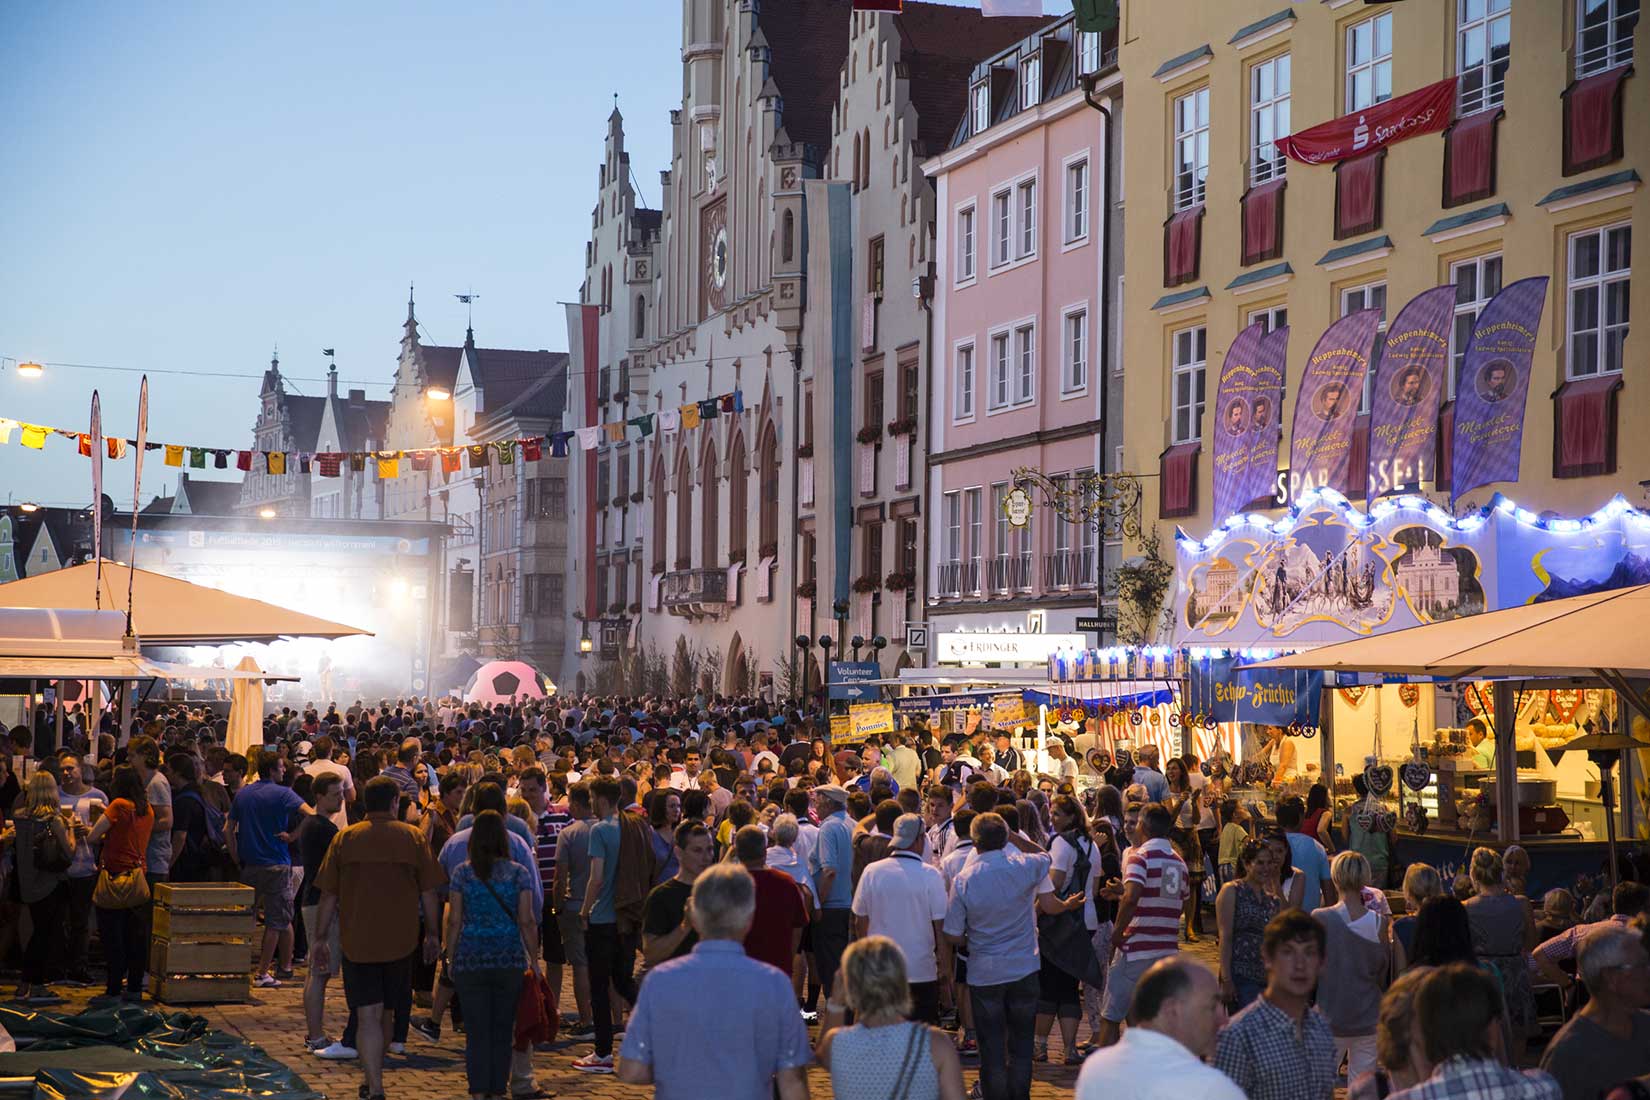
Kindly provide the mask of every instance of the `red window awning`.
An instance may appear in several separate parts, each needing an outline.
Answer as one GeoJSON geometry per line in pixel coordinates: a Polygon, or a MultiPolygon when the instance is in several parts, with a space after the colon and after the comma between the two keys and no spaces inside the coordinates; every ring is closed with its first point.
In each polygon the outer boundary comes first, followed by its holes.
{"type": "Polygon", "coordinates": [[[1382,149],[1357,158],[1343,161],[1336,165],[1336,207],[1335,238],[1342,239],[1373,231],[1381,226],[1382,219],[1383,170],[1386,151],[1382,149]]]}
{"type": "Polygon", "coordinates": [[[1250,189],[1241,199],[1243,232],[1241,263],[1245,266],[1280,257],[1283,252],[1284,189],[1287,183],[1286,179],[1277,179],[1250,189]]]}
{"type": "Polygon", "coordinates": [[[1622,106],[1622,86],[1633,71],[1631,66],[1624,65],[1574,82],[1563,93],[1564,146],[1562,175],[1569,176],[1621,159],[1624,154],[1622,106]]]}
{"type": "Polygon", "coordinates": [[[1173,287],[1194,281],[1200,276],[1201,226],[1205,208],[1202,204],[1173,214],[1165,223],[1164,250],[1164,287],[1173,287]]]}
{"type": "Polygon", "coordinates": [[[1616,468],[1617,434],[1616,396],[1624,383],[1620,373],[1569,381],[1555,391],[1554,477],[1566,478],[1612,474],[1616,468]]]}
{"type": "Polygon", "coordinates": [[[1195,514],[1198,506],[1198,486],[1197,481],[1198,459],[1201,447],[1199,441],[1171,446],[1160,455],[1161,466],[1159,514],[1161,518],[1176,518],[1195,514]]]}
{"type": "Polygon", "coordinates": [[[1496,174],[1498,122],[1505,112],[1498,109],[1474,114],[1453,123],[1445,134],[1443,206],[1450,207],[1488,197],[1496,191],[1496,174]]]}

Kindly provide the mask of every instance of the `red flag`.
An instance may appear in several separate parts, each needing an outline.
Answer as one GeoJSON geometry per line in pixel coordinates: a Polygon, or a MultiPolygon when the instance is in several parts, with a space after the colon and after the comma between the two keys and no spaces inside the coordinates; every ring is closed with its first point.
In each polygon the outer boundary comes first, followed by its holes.
{"type": "Polygon", "coordinates": [[[1449,77],[1406,94],[1278,139],[1275,146],[1292,159],[1309,164],[1333,162],[1366,153],[1400,140],[1445,129],[1453,118],[1458,77],[1449,77]]]}
{"type": "Polygon", "coordinates": [[[236,466],[239,471],[249,472],[251,469],[252,457],[252,452],[247,450],[241,450],[237,454],[236,466]]]}
{"type": "Polygon", "coordinates": [[[521,444],[522,450],[523,461],[538,461],[542,455],[542,438],[532,437],[523,440],[521,444]]]}

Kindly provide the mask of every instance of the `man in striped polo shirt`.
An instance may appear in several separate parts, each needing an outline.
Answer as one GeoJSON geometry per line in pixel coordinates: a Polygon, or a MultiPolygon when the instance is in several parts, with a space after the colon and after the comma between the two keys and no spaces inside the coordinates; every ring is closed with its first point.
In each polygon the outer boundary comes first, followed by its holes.
{"type": "MultiPolygon", "coordinates": [[[[523,771],[518,778],[520,792],[536,816],[535,855],[546,899],[551,899],[556,866],[557,843],[561,831],[574,822],[565,803],[565,786],[560,777],[549,779],[541,767],[534,766],[523,771]],[[554,782],[557,788],[553,793],[549,787],[554,782]],[[562,801],[552,802],[552,796],[562,801]]],[[[553,906],[546,900],[541,923],[541,942],[546,965],[546,975],[552,989],[561,990],[562,966],[566,961],[564,946],[553,906]]]]}
{"type": "Polygon", "coordinates": [[[1179,917],[1191,886],[1186,866],[1169,841],[1175,818],[1162,803],[1153,802],[1140,813],[1132,846],[1125,855],[1122,883],[1112,942],[1113,961],[1108,971],[1102,1009],[1101,1047],[1118,1041],[1121,1022],[1127,1018],[1136,983],[1155,960],[1178,953],[1179,917]]]}

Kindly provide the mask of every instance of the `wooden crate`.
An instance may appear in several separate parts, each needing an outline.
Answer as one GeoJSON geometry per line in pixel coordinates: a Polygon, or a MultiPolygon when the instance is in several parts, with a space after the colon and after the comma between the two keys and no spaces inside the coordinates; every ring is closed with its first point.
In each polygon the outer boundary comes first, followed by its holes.
{"type": "Polygon", "coordinates": [[[176,1004],[250,1001],[253,944],[257,931],[253,888],[234,883],[175,884],[161,883],[155,886],[155,905],[149,964],[155,1000],[176,1004]]]}

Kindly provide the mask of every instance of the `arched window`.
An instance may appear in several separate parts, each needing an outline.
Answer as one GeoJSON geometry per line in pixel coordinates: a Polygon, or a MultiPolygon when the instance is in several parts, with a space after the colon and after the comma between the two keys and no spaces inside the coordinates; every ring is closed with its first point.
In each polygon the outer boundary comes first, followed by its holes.
{"type": "Polygon", "coordinates": [[[701,568],[716,568],[720,563],[720,545],[719,495],[716,473],[716,453],[714,441],[710,440],[706,444],[701,460],[700,481],[702,527],[701,568]]]}
{"type": "Polygon", "coordinates": [[[783,262],[790,265],[794,260],[795,226],[794,211],[787,208],[782,215],[781,248],[783,262]]]}
{"type": "Polygon", "coordinates": [[[652,542],[652,564],[654,573],[665,572],[667,559],[666,540],[668,532],[668,506],[664,474],[664,464],[661,457],[655,460],[651,482],[652,502],[652,521],[649,536],[652,542]]]}
{"type": "Polygon", "coordinates": [[[871,141],[869,127],[864,127],[863,132],[863,141],[865,152],[860,187],[869,189],[870,185],[871,163],[871,141]]]}
{"type": "Polygon", "coordinates": [[[690,465],[685,450],[678,455],[676,486],[677,507],[676,516],[675,566],[679,570],[691,567],[692,499],[692,486],[690,465]]]}
{"type": "Polygon", "coordinates": [[[759,449],[759,480],[760,502],[759,531],[759,553],[766,556],[777,552],[779,523],[779,469],[777,440],[771,424],[764,433],[759,449]]]}
{"type": "Polygon", "coordinates": [[[633,338],[640,341],[646,337],[647,305],[646,300],[643,294],[638,293],[635,300],[633,315],[633,338]]]}
{"type": "Polygon", "coordinates": [[[852,188],[856,193],[859,189],[862,169],[862,148],[860,135],[856,133],[853,139],[853,169],[852,188]]]}
{"type": "Polygon", "coordinates": [[[730,490],[729,503],[729,559],[742,559],[747,552],[747,529],[746,514],[748,503],[748,480],[746,468],[746,453],[742,436],[736,436],[730,452],[729,463],[730,468],[729,477],[730,490]]]}

